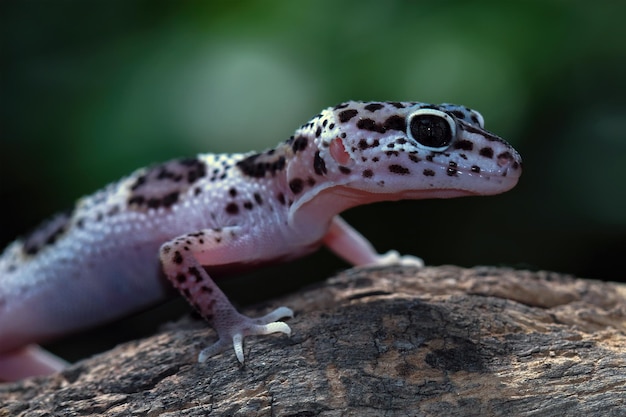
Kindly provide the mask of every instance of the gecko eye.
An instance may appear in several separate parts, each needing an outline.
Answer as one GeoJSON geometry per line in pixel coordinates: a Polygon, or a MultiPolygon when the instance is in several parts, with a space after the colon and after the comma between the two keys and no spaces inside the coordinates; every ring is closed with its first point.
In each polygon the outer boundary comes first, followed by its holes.
{"type": "Polygon", "coordinates": [[[444,112],[432,109],[420,109],[409,116],[408,131],[408,135],[424,148],[433,151],[443,151],[449,146],[456,134],[456,125],[450,116],[444,112]]]}

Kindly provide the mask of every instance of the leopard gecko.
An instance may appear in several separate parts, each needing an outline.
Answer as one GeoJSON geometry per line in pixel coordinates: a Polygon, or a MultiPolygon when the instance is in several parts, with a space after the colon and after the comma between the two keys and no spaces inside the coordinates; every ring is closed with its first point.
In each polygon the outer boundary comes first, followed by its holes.
{"type": "Polygon", "coordinates": [[[270,262],[290,260],[307,254],[323,245],[354,266],[398,262],[421,265],[420,258],[399,255],[395,250],[380,256],[369,242],[337,215],[350,207],[381,201],[501,194],[515,186],[521,173],[521,157],[505,140],[485,130],[482,114],[463,106],[448,104],[435,105],[417,102],[366,102],[348,101],[322,111],[276,147],[260,153],[230,154],[201,154],[140,169],[90,196],[79,199],[71,210],[56,215],[32,232],[9,245],[0,257],[0,378],[9,379],[56,370],[63,364],[34,347],[36,343],[129,314],[165,298],[168,293],[162,272],[216,331],[219,340],[199,353],[200,362],[232,346],[239,361],[244,362],[242,343],[244,336],[292,332],[281,319],[293,316],[292,310],[283,306],[258,319],[240,315],[211,278],[270,262]]]}

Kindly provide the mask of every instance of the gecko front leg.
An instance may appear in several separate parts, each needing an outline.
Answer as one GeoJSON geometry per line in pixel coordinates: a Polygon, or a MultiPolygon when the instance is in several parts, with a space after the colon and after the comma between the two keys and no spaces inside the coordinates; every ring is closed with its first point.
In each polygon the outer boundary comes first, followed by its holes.
{"type": "Polygon", "coordinates": [[[232,345],[240,363],[244,363],[243,338],[250,335],[264,335],[278,332],[290,335],[292,329],[285,323],[277,320],[293,316],[293,311],[286,307],[280,307],[260,318],[251,318],[240,314],[210,277],[202,265],[219,265],[227,262],[226,251],[237,251],[234,237],[239,235],[237,226],[217,229],[207,229],[181,236],[162,245],[160,251],[160,257],[164,272],[172,283],[209,324],[216,330],[219,338],[217,342],[201,351],[198,357],[198,362],[204,362],[210,357],[223,351],[232,345]]]}
{"type": "Polygon", "coordinates": [[[424,267],[424,263],[421,258],[410,255],[400,255],[396,250],[391,250],[384,254],[377,253],[372,244],[361,234],[339,216],[335,216],[332,220],[329,228],[323,239],[324,244],[338,256],[350,263],[356,266],[375,265],[383,265],[398,264],[407,266],[424,267]]]}

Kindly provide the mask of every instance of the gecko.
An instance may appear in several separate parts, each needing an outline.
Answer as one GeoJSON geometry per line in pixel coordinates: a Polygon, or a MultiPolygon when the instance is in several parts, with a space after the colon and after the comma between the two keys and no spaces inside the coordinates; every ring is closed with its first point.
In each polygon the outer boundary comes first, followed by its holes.
{"type": "Polygon", "coordinates": [[[515,187],[522,172],[521,156],[506,141],[485,129],[481,113],[461,105],[412,102],[370,102],[348,101],[323,110],[276,147],[259,153],[203,154],[145,167],[87,197],[80,198],[71,209],[56,215],[31,232],[11,243],[0,256],[0,378],[11,379],[58,370],[64,363],[42,352],[35,344],[127,315],[165,299],[172,284],[216,331],[218,340],[198,353],[200,363],[232,347],[239,362],[244,363],[243,340],[247,335],[290,334],[292,329],[282,320],[293,316],[293,310],[281,306],[263,317],[253,318],[240,314],[212,279],[245,269],[304,256],[324,245],[353,266],[401,263],[423,266],[420,258],[400,255],[395,250],[380,255],[370,242],[338,215],[349,208],[373,202],[499,194],[515,187]]]}

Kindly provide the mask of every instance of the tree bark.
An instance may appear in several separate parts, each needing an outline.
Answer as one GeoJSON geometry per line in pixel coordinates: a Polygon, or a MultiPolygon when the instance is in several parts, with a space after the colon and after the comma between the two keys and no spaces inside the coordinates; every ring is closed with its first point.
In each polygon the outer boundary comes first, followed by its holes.
{"type": "Polygon", "coordinates": [[[284,304],[296,310],[296,317],[289,322],[294,334],[246,338],[245,345],[246,364],[240,367],[231,349],[199,365],[195,360],[200,349],[215,340],[214,332],[199,321],[187,318],[171,324],[152,337],[123,344],[110,351],[75,364],[60,374],[0,386],[0,416],[333,416],[626,416],[626,285],[586,280],[549,272],[533,272],[487,267],[468,269],[451,266],[419,268],[395,267],[350,269],[320,285],[244,313],[256,316],[284,304]]]}

